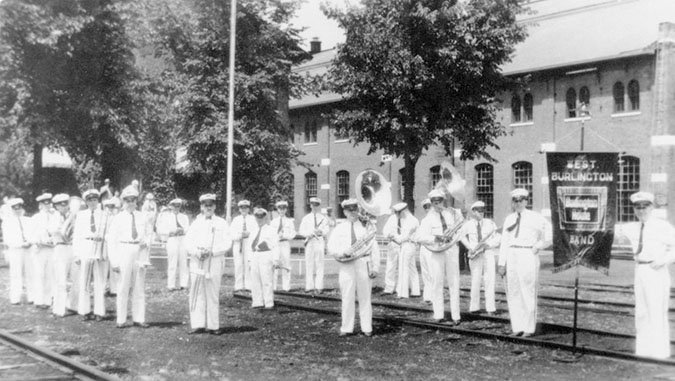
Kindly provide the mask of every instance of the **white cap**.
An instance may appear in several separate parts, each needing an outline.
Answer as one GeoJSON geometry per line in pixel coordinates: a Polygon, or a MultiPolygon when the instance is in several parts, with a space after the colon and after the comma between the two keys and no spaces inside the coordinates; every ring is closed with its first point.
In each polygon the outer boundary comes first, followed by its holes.
{"type": "Polygon", "coordinates": [[[529,196],[529,192],[525,189],[521,188],[517,188],[513,190],[510,193],[511,198],[526,198],[529,196]]]}
{"type": "Polygon", "coordinates": [[[199,197],[199,202],[202,203],[206,201],[216,201],[216,195],[211,193],[207,193],[202,195],[199,197]]]}
{"type": "Polygon", "coordinates": [[[121,207],[121,203],[120,199],[116,197],[111,197],[113,198],[106,199],[103,203],[104,206],[112,205],[113,206],[119,208],[121,207]]]}
{"type": "Polygon", "coordinates": [[[88,189],[82,194],[82,198],[86,200],[88,198],[94,196],[97,198],[101,197],[100,196],[100,194],[98,190],[94,189],[88,189]]]}
{"type": "Polygon", "coordinates": [[[342,208],[345,208],[349,206],[357,206],[358,204],[358,200],[354,198],[350,198],[352,199],[347,199],[342,201],[341,204],[342,208]]]}
{"type": "Polygon", "coordinates": [[[56,194],[52,199],[52,203],[55,204],[56,204],[64,202],[69,202],[70,198],[69,194],[61,193],[60,194],[56,194]]]}
{"type": "Polygon", "coordinates": [[[422,206],[429,205],[431,205],[431,202],[429,198],[427,198],[422,201],[422,206]]]}
{"type": "Polygon", "coordinates": [[[128,197],[136,197],[136,199],[139,195],[138,190],[133,186],[127,186],[122,192],[121,196],[119,197],[122,199],[124,199],[128,197]]]}
{"type": "Polygon", "coordinates": [[[392,208],[395,212],[399,212],[407,208],[407,203],[403,202],[401,202],[392,206],[392,208]]]}
{"type": "Polygon", "coordinates": [[[311,197],[309,201],[311,202],[309,203],[316,203],[321,204],[321,199],[317,197],[311,197]]]}
{"type": "Polygon", "coordinates": [[[286,206],[286,207],[288,206],[288,202],[286,201],[280,200],[282,201],[277,201],[275,205],[277,208],[281,206],[286,206]]]}
{"type": "Polygon", "coordinates": [[[147,193],[145,197],[145,200],[154,200],[155,198],[153,194],[151,193],[147,193]]]}
{"type": "Polygon", "coordinates": [[[48,201],[52,199],[53,195],[50,193],[44,193],[40,195],[36,198],[36,200],[37,202],[48,201]]]}
{"type": "Polygon", "coordinates": [[[485,203],[482,201],[476,201],[471,205],[470,209],[481,208],[485,208],[485,203]]]}
{"type": "Polygon", "coordinates": [[[429,200],[430,199],[436,198],[440,198],[444,199],[446,198],[444,193],[441,191],[437,189],[435,189],[428,193],[429,200]]]}
{"type": "Polygon", "coordinates": [[[7,201],[7,204],[11,207],[13,207],[17,205],[23,205],[24,203],[23,199],[18,197],[16,198],[12,198],[7,201]]]}
{"type": "Polygon", "coordinates": [[[630,199],[631,203],[642,203],[647,202],[653,204],[654,202],[654,196],[652,193],[648,192],[641,191],[635,193],[630,196],[630,199]]]}
{"type": "Polygon", "coordinates": [[[254,216],[259,217],[263,217],[267,215],[267,211],[265,209],[261,208],[255,208],[253,214],[254,216]]]}
{"type": "Polygon", "coordinates": [[[246,200],[242,200],[237,203],[238,207],[250,207],[250,201],[246,200]]]}
{"type": "Polygon", "coordinates": [[[179,198],[176,198],[172,200],[168,203],[171,205],[172,204],[177,204],[181,205],[183,204],[183,200],[179,198]]]}

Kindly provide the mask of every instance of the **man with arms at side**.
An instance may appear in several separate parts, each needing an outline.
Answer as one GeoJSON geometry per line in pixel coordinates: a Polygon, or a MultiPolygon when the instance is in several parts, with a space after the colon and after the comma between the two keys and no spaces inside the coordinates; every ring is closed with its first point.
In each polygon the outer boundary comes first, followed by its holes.
{"type": "Polygon", "coordinates": [[[305,237],[305,251],[306,273],[305,291],[310,292],[314,290],[321,292],[323,288],[325,243],[324,237],[326,236],[329,230],[329,221],[327,217],[321,213],[320,207],[321,203],[320,199],[316,197],[311,197],[310,202],[311,212],[303,217],[299,229],[299,234],[305,237]]]}

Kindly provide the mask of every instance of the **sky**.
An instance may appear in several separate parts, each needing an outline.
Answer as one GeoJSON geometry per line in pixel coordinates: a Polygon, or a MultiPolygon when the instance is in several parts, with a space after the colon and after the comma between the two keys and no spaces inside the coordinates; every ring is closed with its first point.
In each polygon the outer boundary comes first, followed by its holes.
{"type": "Polygon", "coordinates": [[[324,16],[320,9],[320,4],[324,3],[337,6],[344,9],[348,3],[353,5],[359,4],[359,0],[305,0],[302,4],[293,22],[295,26],[308,28],[300,34],[304,40],[302,47],[309,50],[309,43],[314,37],[318,37],[322,44],[322,50],[331,49],[338,43],[344,42],[344,34],[335,21],[331,20],[324,16]]]}

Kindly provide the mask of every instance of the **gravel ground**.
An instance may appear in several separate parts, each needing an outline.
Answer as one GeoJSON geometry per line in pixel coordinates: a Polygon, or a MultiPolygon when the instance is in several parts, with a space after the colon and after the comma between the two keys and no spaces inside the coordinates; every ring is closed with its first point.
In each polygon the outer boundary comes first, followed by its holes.
{"type": "MultiPolygon", "coordinates": [[[[294,311],[281,307],[271,311],[252,310],[248,302],[232,298],[232,269],[226,271],[221,292],[221,326],[226,330],[222,336],[188,335],[188,291],[168,292],[165,287],[165,274],[158,269],[149,270],[146,284],[148,328],[117,329],[113,320],[83,322],[76,316],[55,318],[49,313],[29,305],[10,306],[7,296],[8,269],[3,265],[0,269],[0,328],[14,333],[34,343],[128,380],[462,380],[641,380],[650,379],[675,380],[675,368],[586,356],[576,363],[559,362],[554,351],[415,328],[387,326],[375,323],[375,336],[369,338],[361,335],[338,338],[339,317],[294,311]]],[[[327,269],[327,287],[335,287],[338,279],[330,265],[327,269]]],[[[114,314],[114,298],[106,298],[110,315],[114,314]]],[[[301,279],[296,277],[294,287],[299,286],[301,279]]],[[[467,276],[463,276],[463,285],[468,285],[467,276]]]]}

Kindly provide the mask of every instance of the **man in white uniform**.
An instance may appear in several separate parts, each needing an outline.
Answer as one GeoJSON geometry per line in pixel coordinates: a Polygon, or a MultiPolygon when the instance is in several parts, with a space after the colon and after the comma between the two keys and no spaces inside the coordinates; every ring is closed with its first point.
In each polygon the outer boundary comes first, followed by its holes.
{"type": "Polygon", "coordinates": [[[256,225],[252,233],[251,237],[253,237],[251,244],[252,252],[250,257],[251,273],[251,286],[252,308],[260,308],[264,307],[269,309],[274,307],[274,295],[273,290],[274,266],[279,263],[279,238],[277,232],[268,222],[266,209],[256,208],[254,214],[256,221],[256,225]]]}
{"type": "Polygon", "coordinates": [[[48,309],[51,304],[52,294],[52,271],[54,251],[54,244],[49,229],[50,224],[53,217],[51,206],[52,193],[45,193],[35,198],[39,205],[39,211],[32,218],[32,224],[34,229],[32,241],[33,245],[32,263],[30,265],[32,268],[33,274],[29,293],[32,293],[32,299],[36,307],[42,309],[48,309]]]}
{"type": "Polygon", "coordinates": [[[119,272],[112,271],[109,258],[111,251],[115,249],[115,244],[110,241],[110,227],[115,216],[120,212],[121,202],[118,197],[111,197],[102,202],[104,209],[104,220],[105,224],[104,231],[104,271],[106,282],[106,296],[116,296],[118,285],[119,272]]]}
{"type": "Polygon", "coordinates": [[[469,311],[476,313],[480,311],[480,295],[481,281],[484,281],[486,311],[489,315],[493,315],[496,311],[495,298],[495,282],[496,270],[495,255],[500,242],[500,237],[497,231],[497,227],[493,221],[484,217],[485,209],[485,204],[481,201],[476,201],[471,206],[472,219],[465,224],[463,229],[461,241],[469,251],[468,255],[471,274],[471,294],[469,311]]]}
{"type": "Polygon", "coordinates": [[[272,220],[271,225],[277,232],[279,243],[279,264],[274,271],[274,290],[277,290],[278,279],[281,277],[282,283],[281,287],[283,291],[289,291],[291,286],[291,268],[290,251],[291,253],[290,241],[296,236],[296,231],[293,218],[286,217],[289,204],[285,201],[278,201],[275,206],[278,212],[278,216],[272,220]]]}
{"type": "Polygon", "coordinates": [[[3,219],[2,224],[3,241],[7,248],[6,257],[9,263],[9,272],[10,276],[9,289],[9,294],[10,303],[14,305],[20,304],[24,285],[24,268],[27,264],[26,261],[29,255],[31,244],[29,241],[32,228],[30,219],[24,215],[24,201],[20,198],[13,198],[8,200],[8,204],[12,211],[3,219]]]}
{"type": "MultiPolygon", "coordinates": [[[[360,325],[361,331],[367,336],[371,336],[373,332],[372,321],[372,310],[371,299],[372,279],[376,277],[379,270],[380,256],[377,240],[373,238],[370,244],[369,255],[347,262],[339,262],[339,283],[342,302],[341,307],[341,319],[340,336],[353,335],[355,322],[355,304],[358,299],[360,325]]],[[[369,232],[358,219],[358,204],[356,199],[344,200],[341,204],[347,217],[347,221],[337,225],[331,234],[328,244],[328,252],[337,258],[344,257],[345,253],[357,242],[367,236],[369,232]]]]}
{"type": "Polygon", "coordinates": [[[534,335],[536,328],[537,309],[538,275],[540,267],[539,251],[545,246],[545,237],[546,221],[541,215],[526,208],[529,192],[521,188],[511,191],[512,205],[514,212],[508,215],[504,221],[500,247],[498,272],[502,276],[506,273],[507,281],[507,299],[513,335],[517,336],[530,337],[534,335]]]}
{"type": "Polygon", "coordinates": [[[668,265],[675,261],[675,228],[665,220],[653,216],[654,204],[654,195],[647,192],[637,192],[630,197],[638,222],[629,224],[626,229],[626,235],[630,240],[634,251],[635,269],[635,301],[636,355],[641,356],[666,359],[670,357],[669,309],[670,293],[670,277],[668,265]]]}
{"type": "Polygon", "coordinates": [[[238,202],[239,213],[241,214],[233,218],[230,228],[232,234],[233,244],[234,276],[234,292],[251,289],[249,256],[251,252],[250,237],[250,233],[256,224],[253,216],[249,214],[250,210],[250,202],[247,200],[242,200],[238,202]]]}
{"type": "Polygon", "coordinates": [[[136,210],[139,193],[134,186],[128,186],[123,191],[121,195],[124,204],[123,209],[115,217],[110,227],[110,238],[116,247],[110,254],[110,261],[113,271],[119,272],[119,281],[116,304],[117,314],[117,328],[126,328],[131,325],[126,322],[130,292],[132,300],[132,320],[134,325],[145,329],[149,326],[145,321],[145,275],[147,263],[140,257],[142,249],[148,248],[153,233],[144,219],[144,214],[136,210]]]}
{"type": "MultiPolygon", "coordinates": [[[[460,287],[458,246],[454,244],[445,250],[431,253],[430,266],[432,281],[431,297],[433,309],[433,319],[439,322],[445,321],[444,296],[444,279],[447,279],[450,296],[451,317],[455,325],[459,324],[461,319],[460,308],[460,287]]],[[[438,244],[447,245],[458,237],[444,237],[444,233],[458,226],[464,219],[461,212],[457,209],[444,207],[445,194],[439,190],[433,190],[428,194],[433,208],[421,222],[419,238],[421,243],[429,245],[438,244]]]]}
{"type": "MultiPolygon", "coordinates": [[[[418,240],[419,236],[419,228],[414,241],[418,242],[420,255],[420,259],[421,277],[423,285],[423,300],[427,303],[431,304],[431,298],[432,282],[430,266],[431,258],[431,251],[427,249],[424,245],[420,245],[418,240]]],[[[428,215],[431,208],[431,202],[429,198],[425,198],[422,203],[422,206],[425,212],[425,216],[428,215]]]]}
{"type": "MultiPolygon", "coordinates": [[[[398,252],[399,264],[398,280],[396,288],[396,291],[399,298],[407,298],[412,294],[413,297],[420,297],[420,287],[419,276],[416,265],[416,252],[417,245],[413,240],[417,232],[419,225],[419,221],[408,211],[406,203],[402,202],[393,205],[392,209],[394,213],[388,220],[383,229],[383,235],[390,239],[390,252],[398,252]]],[[[387,263],[387,269],[389,269],[389,263],[387,263]]]]}
{"type": "Polygon", "coordinates": [[[75,302],[69,300],[68,288],[67,286],[69,277],[74,280],[75,270],[73,263],[73,250],[72,246],[74,223],[78,210],[70,211],[70,196],[66,194],[62,193],[55,195],[52,199],[52,203],[56,211],[50,225],[49,230],[55,245],[52,278],[53,276],[53,295],[52,312],[55,316],[62,317],[66,316],[67,310],[75,307],[75,302]]]}
{"type": "Polygon", "coordinates": [[[191,282],[189,293],[189,305],[191,329],[189,334],[207,333],[217,335],[222,333],[219,326],[219,295],[224,265],[224,257],[227,250],[231,248],[232,242],[230,232],[225,220],[215,215],[216,199],[215,194],[205,194],[199,197],[201,213],[188,229],[185,238],[185,245],[191,258],[190,262],[191,282]]]}
{"type": "Polygon", "coordinates": [[[299,234],[305,237],[305,251],[306,273],[305,291],[310,292],[314,290],[321,292],[323,289],[324,273],[324,263],[325,245],[324,236],[328,234],[329,228],[329,219],[320,211],[321,200],[316,197],[311,197],[310,202],[311,212],[303,217],[299,229],[299,234]]]}
{"type": "Polygon", "coordinates": [[[187,289],[189,276],[187,251],[184,242],[184,236],[189,226],[189,219],[181,210],[183,200],[179,198],[175,198],[169,202],[169,211],[161,214],[157,222],[157,232],[161,237],[166,237],[167,265],[167,286],[170,291],[178,290],[176,283],[178,273],[180,289],[187,289]]]}

